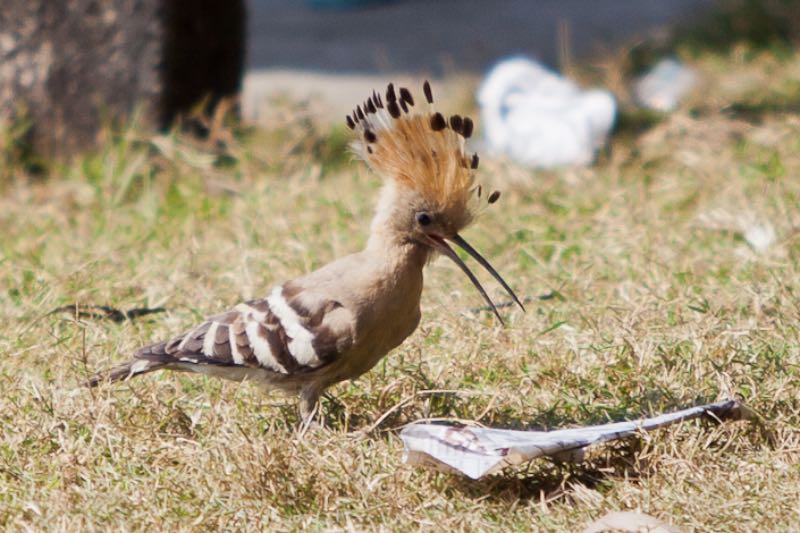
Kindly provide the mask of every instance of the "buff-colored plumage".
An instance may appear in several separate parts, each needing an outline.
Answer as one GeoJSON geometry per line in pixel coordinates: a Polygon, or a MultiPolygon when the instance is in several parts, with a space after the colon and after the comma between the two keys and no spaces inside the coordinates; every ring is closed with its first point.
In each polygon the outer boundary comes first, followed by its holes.
{"type": "MultiPolygon", "coordinates": [[[[346,121],[359,135],[352,148],[385,180],[365,250],[338,259],[314,271],[273,287],[267,297],[241,304],[226,313],[218,314],[174,338],[141,348],[131,361],[89,380],[92,387],[106,381],[115,381],[161,369],[198,372],[234,380],[246,379],[300,396],[301,413],[306,420],[312,416],[320,394],[331,385],[364,374],[415,330],[419,322],[424,267],[435,250],[457,263],[500,317],[478,280],[444,240],[450,240],[463,248],[493,275],[519,303],[512,291],[491,266],[458,233],[473,220],[474,210],[480,198],[480,188],[474,185],[477,156],[468,157],[464,150],[464,140],[472,134],[472,120],[455,115],[447,120],[429,107],[425,112],[413,113],[413,98],[407,89],[400,89],[399,99],[391,84],[386,93],[386,104],[376,93],[346,121]]],[[[433,103],[430,88],[426,81],[424,92],[429,105],[433,103]]],[[[484,200],[491,204],[498,196],[494,193],[484,200]]]]}

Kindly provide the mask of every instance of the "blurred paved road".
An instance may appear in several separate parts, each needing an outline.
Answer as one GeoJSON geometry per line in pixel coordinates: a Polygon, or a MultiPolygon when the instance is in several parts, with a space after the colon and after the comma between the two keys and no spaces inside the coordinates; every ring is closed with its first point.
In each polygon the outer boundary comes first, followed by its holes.
{"type": "Polygon", "coordinates": [[[245,113],[271,92],[288,92],[299,98],[316,92],[339,106],[337,93],[349,94],[351,86],[344,91],[339,83],[361,79],[365,87],[403,73],[418,76],[439,76],[446,73],[468,71],[480,74],[499,58],[516,52],[536,57],[552,65],[557,65],[559,26],[563,20],[568,27],[570,53],[579,58],[604,49],[609,50],[633,37],[676,22],[690,20],[714,4],[715,0],[396,0],[348,10],[312,9],[303,0],[249,0],[249,74],[245,86],[245,113]]]}

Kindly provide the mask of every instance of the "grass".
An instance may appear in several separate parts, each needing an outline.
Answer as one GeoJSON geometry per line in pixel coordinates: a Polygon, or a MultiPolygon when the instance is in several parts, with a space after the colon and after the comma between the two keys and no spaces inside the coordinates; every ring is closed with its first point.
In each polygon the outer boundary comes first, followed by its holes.
{"type": "Polygon", "coordinates": [[[204,144],[176,134],[154,137],[132,130],[104,141],[98,153],[50,170],[49,178],[29,177],[8,140],[0,210],[0,524],[7,529],[90,530],[278,530],[313,529],[576,530],[609,511],[637,509],[690,531],[790,530],[800,524],[800,268],[800,117],[768,102],[797,102],[800,56],[734,51],[695,58],[705,86],[678,112],[615,137],[597,167],[537,173],[483,157],[481,178],[504,190],[503,198],[465,233],[522,295],[533,298],[526,314],[507,308],[507,328],[499,327],[468,282],[455,268],[441,259],[428,268],[421,328],[363,379],[335,387],[325,403],[327,430],[297,438],[294,400],[265,395],[252,386],[166,373],[91,391],[78,386],[87,376],[120,360],[140,345],[182,330],[206,315],[266,292],[272,285],[363,246],[378,182],[359,165],[341,160],[342,133],[297,118],[298,110],[287,109],[286,120],[267,131],[215,128],[204,144]],[[738,397],[762,415],[767,432],[742,422],[714,426],[696,421],[591,451],[585,463],[569,466],[540,461],[477,482],[402,465],[398,427],[421,418],[474,421],[494,427],[552,428],[638,417],[729,397],[738,397]],[[75,302],[127,308],[165,306],[169,313],[116,324],[47,314],[53,308],[75,302]],[[373,432],[362,431],[402,402],[373,432]],[[775,238],[759,249],[758,232],[775,238]]]}

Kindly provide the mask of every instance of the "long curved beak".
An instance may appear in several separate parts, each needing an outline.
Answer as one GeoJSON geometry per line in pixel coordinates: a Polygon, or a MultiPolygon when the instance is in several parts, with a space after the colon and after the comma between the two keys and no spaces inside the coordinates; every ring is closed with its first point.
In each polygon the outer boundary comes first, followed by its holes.
{"type": "MultiPolygon", "coordinates": [[[[467,276],[493,311],[498,320],[504,325],[504,322],[495,305],[486,292],[480,283],[471,271],[450,246],[445,242],[444,238],[437,235],[428,234],[431,245],[437,250],[457,264],[460,268],[467,276]]],[[[478,252],[467,242],[459,235],[457,234],[449,239],[456,244],[472,257],[494,277],[509,294],[520,308],[525,311],[524,306],[510,287],[485,258],[478,252]]]]}

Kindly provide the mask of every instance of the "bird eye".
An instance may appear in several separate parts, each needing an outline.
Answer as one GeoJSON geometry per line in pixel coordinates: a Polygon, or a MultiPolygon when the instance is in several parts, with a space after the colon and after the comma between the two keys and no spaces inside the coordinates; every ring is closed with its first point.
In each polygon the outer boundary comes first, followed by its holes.
{"type": "Polygon", "coordinates": [[[418,223],[422,226],[426,226],[430,224],[432,222],[432,218],[431,217],[428,213],[424,212],[418,212],[416,215],[416,219],[418,223]]]}

